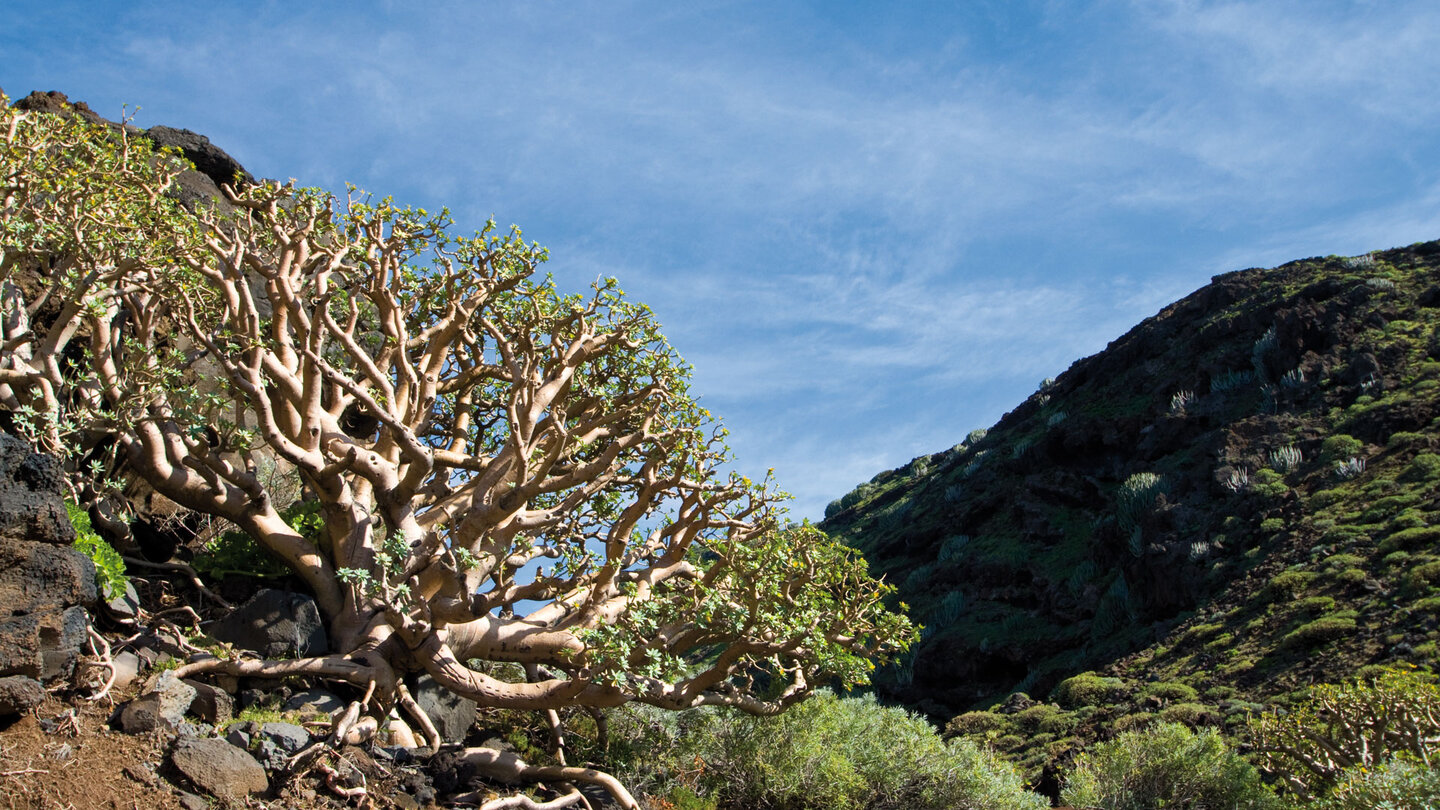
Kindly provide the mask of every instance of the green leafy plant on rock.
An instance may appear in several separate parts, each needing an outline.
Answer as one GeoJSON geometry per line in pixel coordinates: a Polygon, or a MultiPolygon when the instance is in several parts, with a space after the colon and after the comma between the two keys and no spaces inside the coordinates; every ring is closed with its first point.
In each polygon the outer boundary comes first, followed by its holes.
{"type": "Polygon", "coordinates": [[[73,546],[92,560],[96,571],[96,583],[104,600],[113,599],[126,591],[128,580],[124,561],[120,554],[93,530],[88,513],[73,503],[65,502],[67,514],[76,534],[73,546]]]}

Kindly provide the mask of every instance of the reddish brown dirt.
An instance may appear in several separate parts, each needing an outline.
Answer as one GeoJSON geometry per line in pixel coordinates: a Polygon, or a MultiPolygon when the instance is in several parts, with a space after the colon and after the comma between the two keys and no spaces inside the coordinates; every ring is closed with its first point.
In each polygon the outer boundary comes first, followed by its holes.
{"type": "Polygon", "coordinates": [[[74,707],[74,719],[49,733],[41,726],[40,719],[51,720],[69,712],[73,707],[51,697],[34,712],[0,726],[0,808],[7,810],[173,810],[181,807],[178,794],[152,772],[164,759],[166,740],[159,734],[129,736],[106,728],[110,707],[92,704],[74,707]]]}

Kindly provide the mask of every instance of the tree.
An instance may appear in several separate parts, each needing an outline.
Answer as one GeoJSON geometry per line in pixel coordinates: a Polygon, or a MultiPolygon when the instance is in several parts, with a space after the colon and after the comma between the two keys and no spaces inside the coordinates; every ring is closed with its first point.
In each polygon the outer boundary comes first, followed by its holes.
{"type": "MultiPolygon", "coordinates": [[[[418,671],[484,706],[552,712],[566,706],[607,707],[634,701],[671,709],[722,704],[755,714],[778,713],[828,680],[864,684],[875,659],[904,649],[915,636],[908,619],[883,607],[889,588],[869,577],[863,561],[810,526],[786,524],[775,486],[730,472],[724,429],[687,393],[688,369],[664,339],[650,309],[626,300],[613,279],[600,279],[588,295],[565,295],[537,271],[548,253],[490,222],[472,237],[454,236],[449,218],[351,192],[342,202],[318,190],[268,183],[225,190],[228,205],[182,208],[165,195],[181,165],[129,134],[68,118],[6,111],[1,276],[8,316],[0,352],[0,403],[48,449],[66,452],[79,491],[98,502],[117,463],[181,505],[237,525],[303,579],[322,610],[336,654],[283,661],[215,657],[188,662],[179,675],[322,676],[349,681],[362,693],[337,723],[335,740],[364,741],[397,704],[432,738],[434,729],[407,692],[401,676],[418,671]],[[318,518],[318,532],[291,522],[262,470],[274,459],[292,468],[318,518]],[[485,673],[484,662],[522,663],[529,676],[515,683],[485,673]]],[[[528,765],[481,749],[471,757],[483,773],[603,782],[626,807],[635,804],[617,783],[588,771],[528,765]]]]}
{"type": "Polygon", "coordinates": [[[1314,687],[1306,699],[1284,714],[1268,713],[1251,718],[1248,729],[1259,766],[1279,779],[1292,792],[1305,801],[1323,797],[1337,784],[1354,781],[1357,776],[1379,770],[1396,757],[1408,757],[1426,768],[1434,767],[1436,754],[1440,752],[1440,689],[1429,674],[1409,668],[1386,668],[1370,679],[1360,678],[1341,684],[1325,684],[1314,687]]]}

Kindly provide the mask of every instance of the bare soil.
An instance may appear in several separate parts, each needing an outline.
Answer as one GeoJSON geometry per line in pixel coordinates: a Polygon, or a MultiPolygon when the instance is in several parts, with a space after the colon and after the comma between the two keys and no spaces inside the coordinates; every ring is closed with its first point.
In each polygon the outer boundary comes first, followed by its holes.
{"type": "Polygon", "coordinates": [[[76,700],[73,704],[53,696],[31,713],[0,724],[0,810],[194,810],[198,808],[294,808],[298,810],[336,810],[344,807],[371,810],[415,806],[389,790],[390,774],[357,749],[346,750],[347,759],[365,773],[371,794],[347,801],[327,793],[320,779],[306,776],[273,786],[268,796],[228,802],[183,791],[183,780],[169,764],[168,754],[174,735],[160,731],[132,736],[108,727],[116,703],[76,700]]]}

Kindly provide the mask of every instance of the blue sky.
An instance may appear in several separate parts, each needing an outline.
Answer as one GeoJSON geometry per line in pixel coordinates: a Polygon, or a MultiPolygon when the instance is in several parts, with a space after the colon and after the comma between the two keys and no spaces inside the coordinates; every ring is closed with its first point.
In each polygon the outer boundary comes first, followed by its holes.
{"type": "Polygon", "coordinates": [[[257,174],[339,189],[346,181],[431,209],[448,204],[461,226],[476,227],[491,215],[552,249],[551,271],[572,290],[605,273],[657,311],[671,339],[696,368],[696,389],[729,426],[742,469],[774,468],[798,515],[818,518],[825,504],[879,471],[948,447],[1018,403],[1038,385],[1220,272],[1316,255],[1353,254],[1440,237],[1440,4],[1429,2],[1098,0],[1094,2],[446,2],[8,2],[0,6],[0,84],[11,96],[55,88],[113,118],[125,104],[141,107],[136,124],[186,127],[206,135],[257,174]]]}

